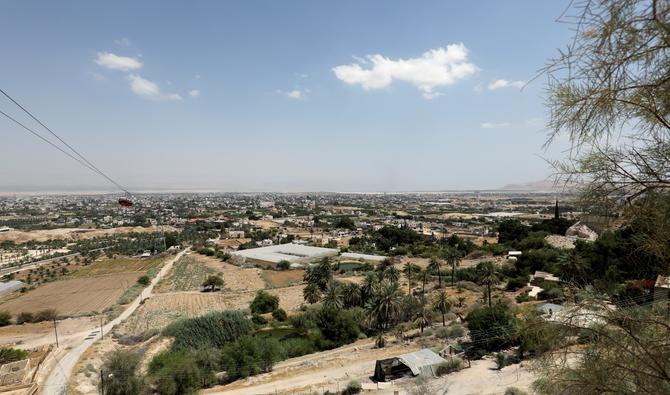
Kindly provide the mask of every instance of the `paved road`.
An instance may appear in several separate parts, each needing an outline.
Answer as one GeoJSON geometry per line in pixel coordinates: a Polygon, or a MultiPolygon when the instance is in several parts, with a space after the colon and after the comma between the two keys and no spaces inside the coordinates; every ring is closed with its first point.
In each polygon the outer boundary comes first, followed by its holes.
{"type": "MultiPolygon", "coordinates": [[[[81,334],[80,340],[73,342],[67,353],[61,356],[53,367],[47,378],[42,386],[41,392],[43,395],[66,394],[67,385],[75,365],[83,353],[94,343],[101,337],[97,336],[86,336],[92,332],[86,331],[81,334]]],[[[188,249],[181,252],[167,262],[152,281],[132,303],[116,318],[102,327],[105,334],[109,333],[114,326],[120,323],[131,315],[139,306],[141,300],[150,296],[154,287],[168,272],[175,262],[185,254],[188,249]]]]}

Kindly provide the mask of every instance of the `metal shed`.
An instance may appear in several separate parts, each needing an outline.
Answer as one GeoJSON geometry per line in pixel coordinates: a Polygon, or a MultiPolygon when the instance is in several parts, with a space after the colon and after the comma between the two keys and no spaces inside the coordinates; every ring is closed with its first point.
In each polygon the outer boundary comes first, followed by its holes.
{"type": "Polygon", "coordinates": [[[393,379],[410,374],[414,376],[422,375],[427,376],[435,376],[437,367],[447,361],[434,352],[428,349],[424,349],[417,351],[382,360],[376,361],[374,378],[378,381],[385,381],[388,379],[393,379]]]}

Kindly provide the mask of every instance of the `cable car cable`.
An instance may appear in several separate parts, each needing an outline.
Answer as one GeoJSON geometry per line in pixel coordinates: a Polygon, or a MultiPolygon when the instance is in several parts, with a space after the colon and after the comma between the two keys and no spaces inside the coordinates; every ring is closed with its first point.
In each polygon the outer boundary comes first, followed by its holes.
{"type": "MultiPolygon", "coordinates": [[[[0,92],[28,115],[56,138],[80,158],[85,162],[100,175],[102,176],[119,188],[128,195],[133,196],[125,187],[118,183],[108,176],[81,154],[37,118],[29,111],[8,94],[0,88],[0,92]]],[[[6,116],[8,115],[2,113],[6,116]]]]}

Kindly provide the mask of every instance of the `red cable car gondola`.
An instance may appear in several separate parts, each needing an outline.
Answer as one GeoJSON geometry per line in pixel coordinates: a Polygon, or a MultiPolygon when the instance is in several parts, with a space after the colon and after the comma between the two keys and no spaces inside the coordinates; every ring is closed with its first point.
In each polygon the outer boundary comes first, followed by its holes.
{"type": "Polygon", "coordinates": [[[133,206],[133,202],[129,199],[123,197],[118,199],[118,203],[120,206],[128,208],[133,206]]]}

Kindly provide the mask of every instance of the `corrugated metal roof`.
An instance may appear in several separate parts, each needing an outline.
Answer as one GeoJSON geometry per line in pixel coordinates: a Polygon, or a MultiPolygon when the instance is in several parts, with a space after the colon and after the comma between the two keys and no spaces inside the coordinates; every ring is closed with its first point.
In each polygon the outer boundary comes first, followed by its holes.
{"type": "Polygon", "coordinates": [[[23,282],[16,280],[10,280],[12,281],[4,282],[0,282],[0,293],[3,293],[10,292],[23,286],[24,284],[23,282]]]}

